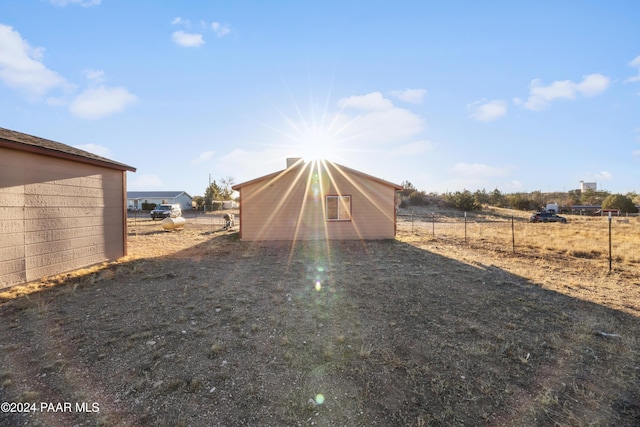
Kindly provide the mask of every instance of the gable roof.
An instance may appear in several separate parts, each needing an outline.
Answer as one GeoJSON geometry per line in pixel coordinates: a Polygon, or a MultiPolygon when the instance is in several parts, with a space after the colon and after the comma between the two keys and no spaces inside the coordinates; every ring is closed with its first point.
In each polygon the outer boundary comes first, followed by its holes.
{"type": "Polygon", "coordinates": [[[69,160],[96,165],[118,170],[135,172],[137,168],[108,159],[68,145],[38,137],[3,128],[0,127],[0,147],[14,149],[69,160]]]}
{"type": "Polygon", "coordinates": [[[153,198],[174,198],[178,197],[183,194],[184,194],[190,198],[193,198],[189,194],[183,191],[127,191],[127,198],[130,199],[153,198]]]}
{"type": "Polygon", "coordinates": [[[326,160],[317,160],[310,162],[298,162],[288,168],[241,183],[232,186],[232,189],[237,191],[243,187],[249,185],[262,181],[267,180],[290,173],[294,171],[298,171],[300,168],[313,167],[314,163],[319,162],[321,166],[325,168],[328,166],[336,169],[345,173],[358,175],[393,188],[399,191],[403,189],[401,185],[390,182],[342,165],[326,160]]]}

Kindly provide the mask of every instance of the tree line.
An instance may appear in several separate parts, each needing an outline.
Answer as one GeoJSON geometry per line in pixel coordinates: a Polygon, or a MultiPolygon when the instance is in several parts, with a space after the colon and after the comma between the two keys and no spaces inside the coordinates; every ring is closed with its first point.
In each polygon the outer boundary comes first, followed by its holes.
{"type": "Polygon", "coordinates": [[[578,189],[565,192],[555,192],[543,193],[539,191],[528,192],[504,193],[497,189],[488,192],[484,189],[473,192],[466,190],[441,194],[435,193],[428,193],[417,189],[408,181],[403,181],[401,195],[401,208],[409,205],[420,206],[435,204],[440,205],[444,204],[450,207],[466,211],[480,210],[483,205],[506,207],[521,210],[541,210],[549,203],[556,203],[562,208],[569,211],[575,206],[586,205],[599,206],[603,209],[618,209],[623,213],[637,213],[640,202],[640,194],[633,192],[625,194],[613,194],[607,191],[600,191],[589,189],[582,191],[578,189]]]}

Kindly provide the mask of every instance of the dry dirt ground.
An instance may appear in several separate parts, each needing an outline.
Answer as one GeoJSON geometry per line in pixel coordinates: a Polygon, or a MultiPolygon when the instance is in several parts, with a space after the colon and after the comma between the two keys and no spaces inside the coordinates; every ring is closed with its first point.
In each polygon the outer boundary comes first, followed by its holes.
{"type": "Polygon", "coordinates": [[[572,260],[510,254],[497,248],[464,246],[461,242],[412,233],[407,223],[401,223],[397,240],[251,244],[238,240],[237,230],[220,230],[217,218],[190,218],[182,231],[164,232],[159,223],[141,217],[129,222],[129,256],[118,262],[48,280],[0,297],[0,402],[11,402],[0,413],[1,426],[411,426],[479,425],[496,426],[635,426],[640,425],[640,279],[629,272],[606,274],[579,270],[585,287],[560,285],[572,269],[572,260]]]}

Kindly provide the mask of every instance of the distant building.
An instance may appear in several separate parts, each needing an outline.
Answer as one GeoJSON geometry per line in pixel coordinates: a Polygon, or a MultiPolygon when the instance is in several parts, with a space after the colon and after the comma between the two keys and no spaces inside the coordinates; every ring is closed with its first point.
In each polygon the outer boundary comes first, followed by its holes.
{"type": "Polygon", "coordinates": [[[157,205],[164,204],[179,204],[182,210],[192,210],[192,197],[184,191],[127,191],[127,210],[138,210],[142,209],[142,204],[153,204],[157,205]]]}
{"type": "Polygon", "coordinates": [[[580,181],[580,191],[583,192],[590,190],[596,191],[597,189],[597,183],[595,182],[588,182],[580,181]]]}

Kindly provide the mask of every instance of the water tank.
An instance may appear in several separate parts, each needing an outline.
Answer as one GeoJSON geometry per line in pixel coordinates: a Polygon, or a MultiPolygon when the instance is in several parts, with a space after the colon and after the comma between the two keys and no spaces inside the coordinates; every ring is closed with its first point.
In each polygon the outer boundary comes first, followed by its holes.
{"type": "Polygon", "coordinates": [[[166,230],[170,230],[181,229],[186,223],[186,221],[182,216],[174,218],[169,217],[164,219],[161,223],[162,227],[166,230]]]}

